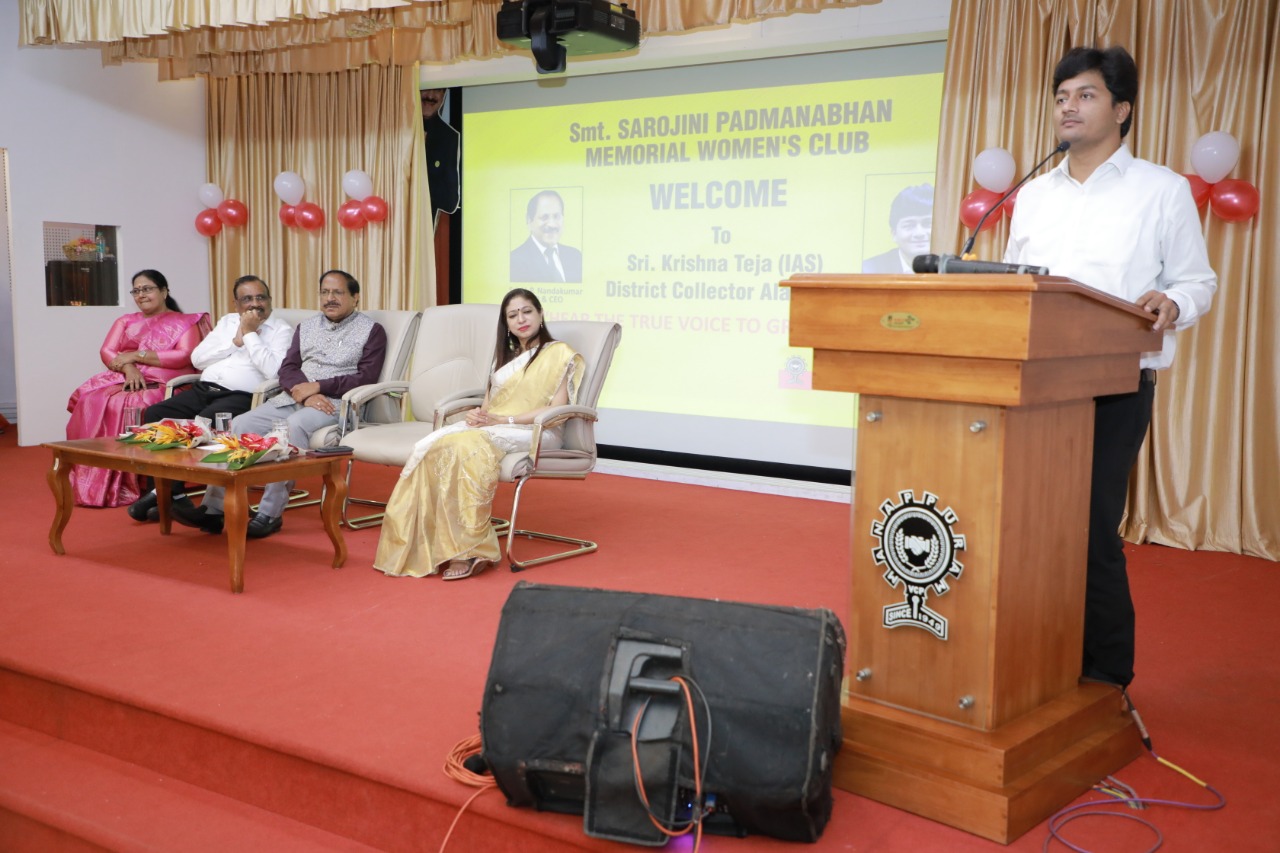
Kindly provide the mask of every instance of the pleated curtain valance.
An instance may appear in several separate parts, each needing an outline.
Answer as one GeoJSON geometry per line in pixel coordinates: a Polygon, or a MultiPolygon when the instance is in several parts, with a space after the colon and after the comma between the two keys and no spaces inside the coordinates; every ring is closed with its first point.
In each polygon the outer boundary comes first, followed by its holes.
{"type": "MultiPolygon", "coordinates": [[[[200,75],[222,77],[258,73],[328,73],[372,64],[409,66],[415,63],[446,63],[513,53],[496,38],[496,16],[503,0],[168,0],[20,0],[22,45],[81,45],[101,48],[106,65],[136,60],[157,62],[159,79],[177,79],[200,75]]],[[[880,0],[638,0],[632,3],[646,35],[670,34],[794,13],[873,4],[880,0]]]]}

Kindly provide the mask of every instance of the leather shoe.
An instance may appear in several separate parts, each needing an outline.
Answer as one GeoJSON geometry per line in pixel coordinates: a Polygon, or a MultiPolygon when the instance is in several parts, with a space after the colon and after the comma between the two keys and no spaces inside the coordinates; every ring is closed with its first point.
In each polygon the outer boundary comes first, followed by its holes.
{"type": "Polygon", "coordinates": [[[135,520],[141,522],[158,519],[157,496],[156,491],[150,491],[142,496],[127,507],[127,513],[135,520]],[[153,510],[156,514],[154,519],[149,515],[153,510]]]}
{"type": "Polygon", "coordinates": [[[223,532],[224,517],[221,513],[215,514],[209,514],[203,506],[197,507],[188,499],[183,500],[175,500],[171,505],[171,515],[172,519],[183,525],[200,529],[208,533],[215,534],[223,532]]]}
{"type": "Polygon", "coordinates": [[[246,533],[248,538],[263,538],[278,532],[282,527],[283,521],[282,517],[273,517],[260,512],[249,521],[246,533]]]}

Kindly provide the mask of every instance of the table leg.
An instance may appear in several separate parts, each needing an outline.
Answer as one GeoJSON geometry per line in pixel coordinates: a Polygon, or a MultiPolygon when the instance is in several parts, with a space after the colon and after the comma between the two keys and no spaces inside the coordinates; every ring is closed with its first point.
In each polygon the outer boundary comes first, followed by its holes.
{"type": "Polygon", "coordinates": [[[321,514],[325,529],[334,547],[335,556],[332,564],[333,568],[340,568],[345,562],[347,551],[340,524],[341,510],[345,503],[347,492],[346,478],[338,476],[341,460],[333,460],[325,469],[323,474],[324,492],[321,508],[321,514]]]}
{"type": "Polygon", "coordinates": [[[48,541],[53,551],[59,555],[66,554],[60,537],[69,521],[74,504],[73,494],[70,479],[71,466],[55,450],[52,464],[47,474],[47,481],[55,499],[55,515],[49,534],[48,541]]]}
{"type": "Polygon", "coordinates": [[[167,480],[156,478],[154,482],[157,498],[157,507],[159,515],[160,530],[162,535],[169,535],[171,531],[171,516],[170,512],[171,502],[171,482],[167,480]]]}
{"type": "Polygon", "coordinates": [[[225,491],[224,506],[224,532],[227,539],[230,568],[230,580],[232,593],[241,593],[243,589],[243,576],[248,520],[248,499],[246,486],[236,479],[225,491]]]}

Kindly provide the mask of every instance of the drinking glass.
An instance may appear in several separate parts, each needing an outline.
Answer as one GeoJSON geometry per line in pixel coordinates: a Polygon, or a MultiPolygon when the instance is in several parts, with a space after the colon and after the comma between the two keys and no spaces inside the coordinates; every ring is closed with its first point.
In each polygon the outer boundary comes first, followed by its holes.
{"type": "Polygon", "coordinates": [[[214,428],[216,432],[226,432],[230,431],[233,415],[229,412],[216,412],[215,417],[214,428]]]}
{"type": "Polygon", "coordinates": [[[142,425],[142,416],[143,408],[139,406],[126,406],[123,410],[123,424],[125,431],[129,431],[133,427],[137,427],[142,425]]]}

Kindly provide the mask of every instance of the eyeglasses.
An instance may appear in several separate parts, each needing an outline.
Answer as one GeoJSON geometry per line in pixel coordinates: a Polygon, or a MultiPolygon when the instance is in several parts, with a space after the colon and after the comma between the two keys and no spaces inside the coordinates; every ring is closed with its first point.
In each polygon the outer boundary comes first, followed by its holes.
{"type": "Polygon", "coordinates": [[[348,294],[348,290],[344,289],[328,290],[330,289],[321,289],[319,293],[322,299],[340,297],[348,294]]]}
{"type": "Polygon", "coordinates": [[[246,295],[237,298],[237,303],[245,305],[256,303],[265,303],[270,301],[270,295],[246,295]]]}
{"type": "Polygon", "coordinates": [[[145,286],[132,288],[129,292],[131,295],[136,296],[144,294],[148,294],[159,290],[158,286],[151,285],[145,286]]]}

